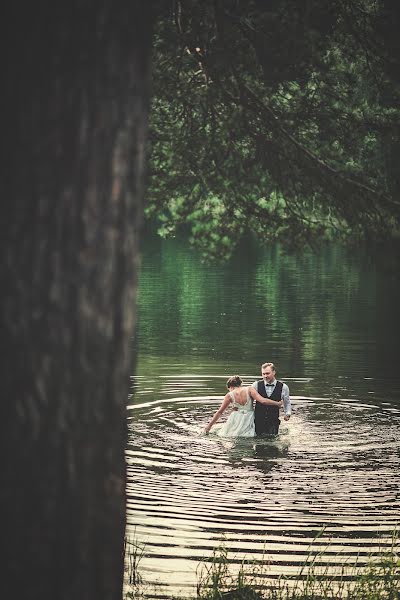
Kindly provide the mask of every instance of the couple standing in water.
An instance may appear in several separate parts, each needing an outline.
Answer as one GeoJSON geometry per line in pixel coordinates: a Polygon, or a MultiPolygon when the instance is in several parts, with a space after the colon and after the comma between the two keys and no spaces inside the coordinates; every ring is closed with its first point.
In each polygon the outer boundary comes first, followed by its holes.
{"type": "Polygon", "coordinates": [[[284,420],[289,420],[291,413],[291,405],[288,385],[276,379],[276,370],[273,363],[267,362],[262,365],[261,370],[263,379],[254,382],[252,386],[244,387],[241,378],[237,375],[230,377],[227,382],[228,391],[219,409],[204,429],[207,434],[228,407],[232,405],[232,411],[228,419],[217,432],[220,437],[252,437],[262,435],[277,435],[280,423],[279,411],[282,406],[285,413],[284,420]]]}

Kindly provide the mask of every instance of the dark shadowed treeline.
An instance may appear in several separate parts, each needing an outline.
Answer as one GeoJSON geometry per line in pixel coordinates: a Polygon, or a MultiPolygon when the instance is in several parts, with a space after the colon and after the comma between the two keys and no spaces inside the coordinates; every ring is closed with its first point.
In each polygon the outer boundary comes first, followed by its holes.
{"type": "Polygon", "coordinates": [[[400,212],[399,162],[400,158],[400,52],[398,32],[400,23],[400,5],[392,0],[347,2],[342,0],[279,0],[266,3],[255,0],[178,0],[170,19],[158,19],[154,55],[155,82],[151,121],[151,176],[149,194],[149,214],[158,218],[162,235],[169,235],[183,224],[189,227],[193,242],[208,256],[229,255],[237,238],[248,228],[265,240],[279,239],[289,245],[326,239],[381,240],[398,236],[400,212]]]}

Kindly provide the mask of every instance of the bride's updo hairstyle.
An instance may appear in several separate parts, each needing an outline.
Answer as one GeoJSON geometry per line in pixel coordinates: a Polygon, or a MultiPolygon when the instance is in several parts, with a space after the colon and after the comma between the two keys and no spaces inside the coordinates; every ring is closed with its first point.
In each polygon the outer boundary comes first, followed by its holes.
{"type": "Polygon", "coordinates": [[[242,384],[242,379],[237,375],[233,375],[235,376],[231,376],[227,381],[226,385],[228,389],[231,387],[240,387],[242,384]]]}

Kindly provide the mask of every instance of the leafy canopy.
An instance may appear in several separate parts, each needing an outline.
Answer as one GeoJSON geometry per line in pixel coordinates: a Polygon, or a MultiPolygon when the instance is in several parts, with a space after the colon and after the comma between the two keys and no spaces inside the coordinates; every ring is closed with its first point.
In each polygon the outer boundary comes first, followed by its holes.
{"type": "Polygon", "coordinates": [[[158,221],[160,235],[172,235],[181,226],[189,228],[191,240],[209,257],[229,255],[243,232],[250,229],[262,240],[280,239],[290,245],[340,237],[354,240],[387,238],[398,235],[400,204],[398,165],[400,156],[400,95],[398,50],[399,10],[394,2],[367,0],[269,0],[182,0],[174,3],[174,11],[166,9],[159,19],[155,38],[154,61],[154,96],[151,114],[150,179],[147,214],[158,221]]]}

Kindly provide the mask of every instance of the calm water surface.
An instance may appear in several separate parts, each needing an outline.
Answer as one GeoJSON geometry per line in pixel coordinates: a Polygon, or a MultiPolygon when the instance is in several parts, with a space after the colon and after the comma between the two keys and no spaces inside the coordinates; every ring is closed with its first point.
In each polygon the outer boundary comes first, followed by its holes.
{"type": "Polygon", "coordinates": [[[349,252],[333,246],[314,254],[307,251],[288,256],[278,249],[259,249],[251,242],[245,242],[227,266],[204,266],[183,242],[152,239],[145,244],[139,298],[138,356],[129,410],[128,483],[128,534],[146,545],[141,570],[151,589],[149,597],[188,596],[195,591],[196,568],[223,540],[230,549],[229,558],[237,565],[245,557],[267,562],[266,579],[296,573],[308,553],[310,544],[323,527],[325,533],[315,544],[323,548],[332,568],[389,544],[390,532],[400,523],[400,380],[398,365],[400,281],[397,260],[391,255],[369,257],[366,252],[349,252]],[[238,372],[249,384],[259,376],[259,365],[266,360],[276,363],[279,377],[289,385],[294,414],[276,439],[232,440],[202,435],[202,428],[221,403],[227,377],[238,372]]]}

